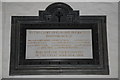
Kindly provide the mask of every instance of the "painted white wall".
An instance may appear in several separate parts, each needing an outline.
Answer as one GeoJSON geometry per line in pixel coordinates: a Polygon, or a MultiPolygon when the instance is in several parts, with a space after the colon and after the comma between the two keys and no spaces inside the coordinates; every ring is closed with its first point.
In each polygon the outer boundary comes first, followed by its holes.
{"type": "Polygon", "coordinates": [[[9,78],[7,77],[14,78],[37,78],[44,77],[42,78],[51,77],[57,77],[61,78],[65,77],[72,78],[72,77],[79,78],[98,78],[117,78],[118,76],[118,4],[117,2],[107,3],[96,3],[88,2],[90,3],[85,2],[79,3],[81,2],[66,2],[75,10],[80,10],[80,15],[107,15],[107,29],[108,47],[109,64],[110,68],[110,75],[72,75],[74,76],[68,75],[37,75],[15,76],[9,76],[9,69],[10,51],[10,40],[11,26],[10,21],[11,23],[11,16],[38,16],[38,10],[44,10],[48,5],[52,3],[52,2],[29,3],[12,3],[6,2],[8,3],[3,3],[3,20],[3,25],[2,29],[3,35],[2,33],[3,43],[2,48],[3,51],[2,68],[3,66],[2,71],[3,69],[2,76],[4,78],[9,78]]]}
{"type": "Polygon", "coordinates": [[[0,0],[0,80],[2,77],[2,2],[0,0]]]}
{"type": "Polygon", "coordinates": [[[4,2],[118,2],[120,0],[1,0],[4,2]]]}

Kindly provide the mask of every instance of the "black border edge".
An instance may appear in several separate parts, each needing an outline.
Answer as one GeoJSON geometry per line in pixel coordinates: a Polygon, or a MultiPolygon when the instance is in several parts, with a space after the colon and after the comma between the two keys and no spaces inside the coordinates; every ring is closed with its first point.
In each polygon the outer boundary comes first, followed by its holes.
{"type": "MultiPolygon", "coordinates": [[[[19,68],[15,67],[15,62],[13,64],[13,61],[15,61],[14,59],[10,58],[11,59],[10,62],[10,75],[14,75],[19,74],[17,75],[22,75],[20,70],[15,70],[19,68]],[[19,71],[20,73],[21,74],[18,73],[19,71]]],[[[22,17],[18,16],[20,17],[13,17],[12,22],[12,29],[14,30],[15,27],[14,24],[16,25],[15,22],[16,24],[15,20],[16,22],[18,19],[18,21],[24,18],[28,18],[26,17],[22,17]],[[13,29],[13,27],[14,27],[14,28],[13,29]]],[[[86,16],[87,19],[87,17],[91,19],[93,18],[94,19],[95,18],[105,21],[106,20],[105,16],[104,19],[103,16],[98,16],[100,17],[95,16],[97,17],[93,16],[92,17],[92,18],[90,16],[86,16]],[[102,18],[102,19],[101,19],[101,18],[102,18]]],[[[107,67],[105,67],[105,66],[109,66],[107,65],[109,64],[105,65],[103,70],[103,73],[101,74],[108,74],[109,72],[108,71],[110,70],[106,70],[109,68],[107,67]],[[104,71],[105,69],[105,73],[104,71]]],[[[15,35],[12,37],[11,35],[11,42],[12,40],[11,44],[13,44],[13,41],[15,39],[13,39],[15,35]]],[[[10,53],[14,52],[14,49],[11,49],[12,52],[10,53]]],[[[11,34],[14,34],[13,30],[12,32],[11,30],[11,34]]],[[[9,55],[12,56],[14,56],[14,54],[9,55]]],[[[107,59],[105,63],[108,63],[107,59]]],[[[98,74],[96,73],[94,73],[94,74],[98,74]]],[[[106,21],[105,24],[106,26],[106,21]]],[[[13,46],[15,45],[11,45],[13,46]]],[[[109,54],[105,54],[107,55],[109,54]]],[[[86,72],[85,74],[87,74],[86,72]]],[[[107,41],[107,40],[106,39],[106,41],[107,41]]],[[[107,47],[107,44],[106,45],[107,47]]],[[[107,57],[108,56],[106,56],[106,57],[107,57]]],[[[99,74],[99,71],[98,73],[99,74]]],[[[100,71],[100,73],[101,73],[101,72],[100,71]]],[[[25,72],[25,74],[26,74],[26,73],[25,72]]]]}

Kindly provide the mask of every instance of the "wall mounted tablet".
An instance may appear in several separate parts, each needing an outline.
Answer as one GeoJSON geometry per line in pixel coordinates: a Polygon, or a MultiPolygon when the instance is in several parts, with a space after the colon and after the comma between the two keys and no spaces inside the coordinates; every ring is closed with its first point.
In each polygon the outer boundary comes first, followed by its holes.
{"type": "Polygon", "coordinates": [[[100,16],[94,15],[96,16],[79,16],[79,12],[78,10],[74,10],[68,5],[64,3],[54,3],[48,6],[45,11],[39,11],[39,16],[12,16],[11,25],[11,40],[10,71],[9,75],[82,75],[86,74],[91,75],[108,75],[109,73],[108,59],[107,44],[106,20],[106,16],[102,15],[100,16]]]}

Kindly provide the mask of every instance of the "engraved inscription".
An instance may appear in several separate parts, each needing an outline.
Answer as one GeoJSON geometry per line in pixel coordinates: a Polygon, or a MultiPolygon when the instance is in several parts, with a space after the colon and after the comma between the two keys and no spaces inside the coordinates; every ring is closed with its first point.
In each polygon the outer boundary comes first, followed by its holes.
{"type": "Polygon", "coordinates": [[[42,30],[38,29],[34,30],[29,29],[27,30],[26,31],[26,59],[56,59],[54,58],[59,59],[66,59],[70,58],[72,59],[76,58],[83,59],[91,59],[93,58],[92,49],[92,31],[91,29],[87,29],[71,30],[42,30]]]}

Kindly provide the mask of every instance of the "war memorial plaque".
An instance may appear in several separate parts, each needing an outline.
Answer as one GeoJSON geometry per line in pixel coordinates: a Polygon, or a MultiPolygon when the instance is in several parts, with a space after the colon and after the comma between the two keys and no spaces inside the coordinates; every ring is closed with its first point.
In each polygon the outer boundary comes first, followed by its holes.
{"type": "Polygon", "coordinates": [[[11,19],[11,41],[10,66],[9,75],[82,75],[86,74],[91,75],[108,75],[109,73],[108,57],[107,46],[106,17],[105,15],[85,16],[78,16],[80,15],[78,10],[74,10],[68,5],[64,3],[54,3],[48,6],[45,10],[46,11],[39,11],[39,16],[12,16],[11,19]]]}
{"type": "Polygon", "coordinates": [[[65,59],[76,59],[74,58],[83,59],[91,59],[93,58],[92,51],[92,39],[91,30],[87,29],[89,30],[27,30],[26,45],[26,59],[60,59],[58,58],[65,59]]]}

